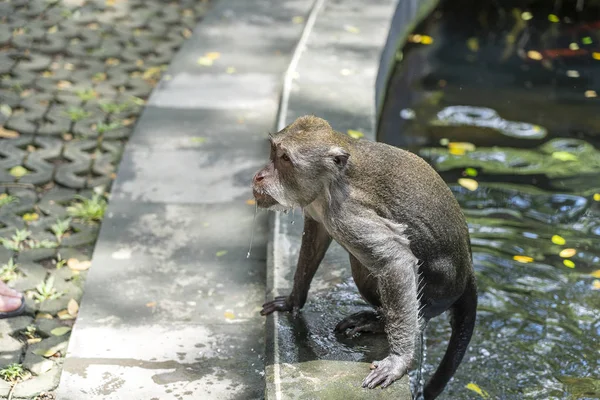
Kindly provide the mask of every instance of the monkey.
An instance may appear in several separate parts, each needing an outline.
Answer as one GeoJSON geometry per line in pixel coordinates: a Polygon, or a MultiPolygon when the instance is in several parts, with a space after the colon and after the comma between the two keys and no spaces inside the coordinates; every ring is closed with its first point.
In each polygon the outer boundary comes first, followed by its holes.
{"type": "Polygon", "coordinates": [[[253,194],[258,208],[283,211],[302,207],[304,214],[304,231],[291,294],[277,297],[263,305],[262,316],[281,311],[297,315],[306,302],[310,284],[332,240],[336,241],[349,253],[352,276],[361,296],[375,308],[375,312],[361,312],[344,318],[335,328],[335,332],[385,332],[389,346],[389,355],[380,361],[373,361],[370,372],[361,384],[363,388],[387,387],[407,373],[413,359],[421,329],[430,319],[449,311],[452,331],[445,354],[436,371],[424,387],[423,396],[426,400],[434,399],[442,392],[462,361],[473,333],[476,318],[477,292],[468,227],[460,206],[447,185],[435,170],[423,159],[411,152],[379,142],[352,138],[336,131],[323,119],[310,115],[301,117],[275,134],[269,134],[270,155],[268,164],[252,177],[253,194]]]}

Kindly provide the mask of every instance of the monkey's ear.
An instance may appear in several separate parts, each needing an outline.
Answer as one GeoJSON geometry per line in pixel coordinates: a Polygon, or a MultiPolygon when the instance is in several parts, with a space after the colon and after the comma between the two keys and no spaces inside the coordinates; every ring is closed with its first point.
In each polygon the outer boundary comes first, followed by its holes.
{"type": "Polygon", "coordinates": [[[341,168],[345,167],[350,156],[350,154],[345,150],[339,147],[334,147],[329,150],[328,154],[332,159],[337,166],[341,168]]]}

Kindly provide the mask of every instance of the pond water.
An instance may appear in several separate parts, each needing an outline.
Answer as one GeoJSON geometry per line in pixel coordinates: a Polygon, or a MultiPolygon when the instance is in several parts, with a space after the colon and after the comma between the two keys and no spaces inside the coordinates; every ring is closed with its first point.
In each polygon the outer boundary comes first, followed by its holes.
{"type": "MultiPolygon", "coordinates": [[[[414,151],[433,165],[451,187],[468,220],[480,295],[477,328],[468,353],[442,399],[571,399],[600,398],[600,1],[479,2],[458,0],[444,2],[414,30],[407,45],[399,52],[380,122],[379,140],[414,151]]],[[[441,317],[431,322],[427,334],[426,373],[429,377],[445,350],[450,327],[441,317]]]]}

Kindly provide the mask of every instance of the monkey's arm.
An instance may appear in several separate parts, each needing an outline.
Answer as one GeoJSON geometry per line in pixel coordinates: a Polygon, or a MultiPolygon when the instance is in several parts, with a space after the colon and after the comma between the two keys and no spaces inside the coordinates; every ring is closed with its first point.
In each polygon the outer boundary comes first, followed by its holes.
{"type": "Polygon", "coordinates": [[[304,219],[304,228],[299,257],[295,273],[292,293],[288,296],[280,296],[269,302],[264,304],[260,315],[267,315],[275,311],[292,311],[295,316],[306,302],[310,284],[332,240],[330,236],[323,225],[306,215],[304,219]]]}

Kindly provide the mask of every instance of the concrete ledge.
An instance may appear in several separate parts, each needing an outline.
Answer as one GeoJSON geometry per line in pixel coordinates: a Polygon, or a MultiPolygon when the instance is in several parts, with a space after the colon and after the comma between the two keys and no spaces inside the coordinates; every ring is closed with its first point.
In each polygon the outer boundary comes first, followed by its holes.
{"type": "MultiPolygon", "coordinates": [[[[384,390],[379,389],[371,390],[361,388],[362,380],[368,375],[370,362],[387,356],[388,343],[384,335],[364,335],[357,338],[348,338],[334,335],[333,330],[337,322],[349,314],[368,308],[358,293],[351,277],[348,256],[340,246],[333,243],[313,281],[308,302],[300,316],[295,318],[288,314],[274,314],[267,319],[266,399],[318,398],[337,399],[389,398],[397,399],[410,399],[410,393],[406,377],[384,390]]],[[[360,0],[325,0],[317,15],[298,63],[287,72],[292,79],[289,86],[289,97],[284,93],[278,130],[301,115],[314,114],[328,120],[337,131],[345,132],[350,129],[362,132],[366,138],[375,139],[375,85],[380,59],[398,0],[379,0],[366,3],[360,0]]],[[[267,298],[289,294],[301,242],[303,222],[301,212],[287,214],[275,214],[268,252],[267,298]]]]}

